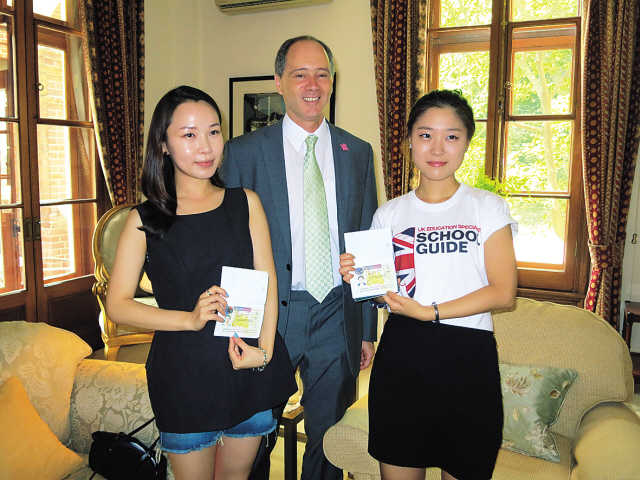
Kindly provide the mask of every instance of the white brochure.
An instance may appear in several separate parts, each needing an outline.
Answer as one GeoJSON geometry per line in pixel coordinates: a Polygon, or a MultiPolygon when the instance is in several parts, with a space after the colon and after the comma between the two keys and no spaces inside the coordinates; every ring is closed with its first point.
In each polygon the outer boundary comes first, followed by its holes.
{"type": "Polygon", "coordinates": [[[227,303],[228,307],[226,313],[224,323],[216,322],[214,336],[232,336],[237,333],[240,338],[258,338],[261,330],[268,289],[268,272],[234,267],[223,266],[220,286],[228,293],[227,303]]]}
{"type": "Polygon", "coordinates": [[[362,301],[385,294],[389,291],[398,292],[394,259],[391,228],[345,233],[345,247],[347,252],[353,254],[355,258],[355,269],[354,276],[351,280],[352,297],[357,301],[362,301]]]}

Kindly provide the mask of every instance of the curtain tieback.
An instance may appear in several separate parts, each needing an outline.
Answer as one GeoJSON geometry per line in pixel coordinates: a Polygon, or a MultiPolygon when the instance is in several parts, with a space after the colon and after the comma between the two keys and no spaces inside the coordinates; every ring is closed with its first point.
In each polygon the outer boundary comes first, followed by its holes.
{"type": "Polygon", "coordinates": [[[622,240],[616,243],[607,245],[594,245],[589,240],[589,250],[592,266],[592,268],[599,270],[610,268],[619,268],[621,265],[623,248],[624,244],[622,240]]]}

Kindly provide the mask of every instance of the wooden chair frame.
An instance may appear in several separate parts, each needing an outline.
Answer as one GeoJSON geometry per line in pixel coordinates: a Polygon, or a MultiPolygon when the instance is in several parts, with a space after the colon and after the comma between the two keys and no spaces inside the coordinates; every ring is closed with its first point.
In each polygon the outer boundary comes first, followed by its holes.
{"type": "Polygon", "coordinates": [[[102,314],[101,336],[105,346],[104,355],[106,360],[116,361],[119,350],[121,346],[149,343],[152,341],[154,333],[152,330],[138,329],[134,327],[115,324],[109,317],[106,310],[106,293],[115,255],[103,257],[103,244],[105,240],[105,232],[110,236],[105,241],[117,241],[124,225],[122,220],[123,210],[129,211],[134,205],[128,204],[114,207],[104,214],[96,226],[93,238],[93,255],[95,263],[95,270],[94,275],[97,281],[93,284],[92,292],[97,297],[102,314]],[[110,232],[108,227],[114,227],[110,223],[117,217],[121,224],[117,226],[110,232]]]}

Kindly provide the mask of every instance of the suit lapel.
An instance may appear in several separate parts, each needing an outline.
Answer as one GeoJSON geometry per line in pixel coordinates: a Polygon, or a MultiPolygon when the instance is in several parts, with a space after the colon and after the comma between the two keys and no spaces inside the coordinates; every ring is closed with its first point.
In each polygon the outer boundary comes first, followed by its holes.
{"type": "MultiPolygon", "coordinates": [[[[286,172],[284,155],[282,125],[282,121],[280,121],[272,128],[267,128],[263,129],[264,136],[261,141],[262,156],[270,187],[270,193],[275,210],[275,214],[279,224],[281,237],[287,246],[288,251],[291,251],[291,237],[290,218],[286,172]]],[[[271,233],[273,243],[275,232],[271,233]]]]}
{"type": "Polygon", "coordinates": [[[340,250],[344,253],[344,235],[347,225],[347,215],[351,207],[349,204],[349,180],[351,177],[351,169],[350,152],[344,138],[340,134],[339,130],[329,123],[334,161],[334,165],[336,180],[336,195],[338,218],[338,227],[340,250]]]}

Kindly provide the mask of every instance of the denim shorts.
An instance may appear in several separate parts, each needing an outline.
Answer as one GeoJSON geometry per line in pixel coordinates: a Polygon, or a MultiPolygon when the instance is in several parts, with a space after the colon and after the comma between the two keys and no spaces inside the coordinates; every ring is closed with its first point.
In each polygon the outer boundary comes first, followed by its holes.
{"type": "Polygon", "coordinates": [[[252,417],[237,425],[228,429],[210,432],[189,433],[185,434],[160,432],[160,442],[162,450],[166,452],[182,454],[203,449],[212,446],[218,442],[222,436],[238,438],[249,437],[262,436],[272,432],[277,428],[277,421],[273,418],[272,410],[268,410],[256,414],[252,417]]]}

